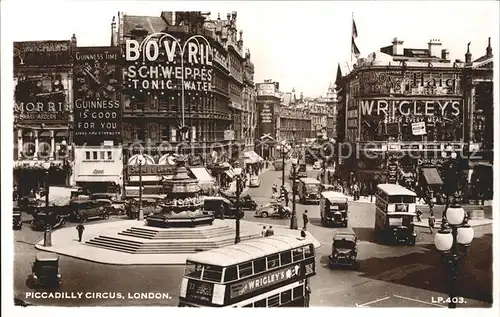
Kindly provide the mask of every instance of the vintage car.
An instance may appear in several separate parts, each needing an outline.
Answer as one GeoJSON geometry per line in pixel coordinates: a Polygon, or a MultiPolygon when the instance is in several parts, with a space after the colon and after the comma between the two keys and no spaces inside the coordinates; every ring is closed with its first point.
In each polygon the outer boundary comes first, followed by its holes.
{"type": "Polygon", "coordinates": [[[75,200],[71,201],[70,205],[72,209],[73,213],[73,217],[75,221],[80,222],[85,222],[92,219],[108,219],[110,215],[109,211],[100,203],[96,201],[92,200],[78,199],[80,200],[75,200]]]}
{"type": "Polygon", "coordinates": [[[33,304],[22,299],[15,297],[14,298],[14,306],[19,306],[23,307],[34,306],[33,304]]]}
{"type": "Polygon", "coordinates": [[[37,210],[38,212],[37,207],[39,207],[43,205],[43,201],[33,198],[35,197],[30,197],[24,196],[26,197],[22,197],[17,201],[17,205],[20,209],[22,211],[28,214],[33,215],[37,210]]]}
{"type": "Polygon", "coordinates": [[[125,214],[125,202],[123,201],[113,201],[108,199],[100,198],[102,199],[97,199],[95,200],[96,204],[103,207],[107,210],[110,215],[121,215],[125,214]]]}
{"type": "MultiPolygon", "coordinates": [[[[236,208],[234,204],[228,199],[223,197],[213,197],[209,196],[204,198],[204,210],[209,211],[213,211],[215,218],[221,218],[222,211],[225,218],[236,218],[236,208]]],[[[241,208],[241,213],[240,217],[242,218],[244,215],[243,208],[241,208]]]]}
{"type": "Polygon", "coordinates": [[[159,213],[162,210],[161,203],[163,201],[163,197],[149,196],[151,197],[145,197],[141,199],[136,197],[131,199],[124,205],[125,213],[129,218],[134,219],[138,218],[139,206],[141,205],[143,213],[145,216],[159,213]]]}
{"type": "Polygon", "coordinates": [[[336,225],[340,225],[344,227],[348,227],[348,198],[343,193],[332,191],[325,191],[321,193],[320,207],[320,211],[321,221],[322,226],[336,225]]]}
{"type": "MultiPolygon", "coordinates": [[[[253,198],[248,194],[247,194],[240,197],[240,206],[242,209],[249,210],[256,210],[257,206],[257,204],[253,198]]],[[[226,192],[221,194],[222,197],[228,199],[234,207],[236,204],[236,195],[233,193],[226,192]]]]}
{"type": "Polygon", "coordinates": [[[57,288],[61,285],[61,275],[59,267],[59,258],[57,255],[50,253],[38,253],[32,266],[31,282],[34,287],[40,287],[53,286],[57,288]]]}
{"type": "Polygon", "coordinates": [[[322,161],[315,161],[313,165],[313,169],[316,170],[318,170],[322,168],[322,161]]]}
{"type": "Polygon", "coordinates": [[[271,204],[264,205],[258,208],[255,212],[254,217],[267,218],[267,217],[284,219],[285,218],[290,218],[291,216],[291,209],[288,207],[281,206],[283,205],[279,203],[269,203],[271,204]]]}
{"type": "Polygon", "coordinates": [[[22,225],[23,225],[21,212],[20,210],[16,208],[13,212],[13,230],[18,230],[22,229],[22,225]]]}
{"type": "Polygon", "coordinates": [[[318,204],[320,201],[320,196],[321,182],[313,178],[299,178],[298,191],[299,199],[300,203],[304,204],[309,203],[313,203],[318,204]]]}
{"type": "Polygon", "coordinates": [[[108,199],[112,201],[117,200],[119,195],[118,193],[93,193],[90,195],[90,199],[94,200],[101,199],[108,199]]]}
{"type": "Polygon", "coordinates": [[[357,256],[357,238],[356,234],[348,232],[344,233],[340,232],[335,234],[333,238],[332,248],[332,252],[329,256],[329,269],[337,265],[341,265],[356,266],[357,264],[356,260],[357,256]]]}
{"type": "Polygon", "coordinates": [[[278,159],[273,162],[273,165],[276,171],[280,171],[283,170],[284,166],[283,161],[282,159],[278,159]]]}
{"type": "Polygon", "coordinates": [[[259,187],[261,183],[261,181],[258,176],[252,176],[250,179],[249,183],[249,187],[259,187]]]}
{"type": "Polygon", "coordinates": [[[31,226],[33,230],[37,231],[46,230],[50,230],[55,229],[64,225],[66,221],[70,216],[69,209],[62,207],[58,207],[51,206],[47,207],[41,207],[37,209],[33,216],[33,220],[31,222],[31,226]]]}
{"type": "Polygon", "coordinates": [[[289,179],[293,179],[306,178],[308,177],[307,172],[307,166],[305,163],[301,163],[298,167],[297,166],[294,174],[294,167],[291,168],[289,175],[289,179]]]}

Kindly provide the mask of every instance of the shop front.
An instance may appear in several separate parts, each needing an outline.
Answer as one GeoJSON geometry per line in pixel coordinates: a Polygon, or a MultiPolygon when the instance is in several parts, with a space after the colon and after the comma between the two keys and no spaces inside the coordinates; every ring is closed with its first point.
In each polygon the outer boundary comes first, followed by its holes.
{"type": "Polygon", "coordinates": [[[124,193],[126,197],[138,197],[140,192],[140,188],[142,185],[142,195],[156,195],[164,193],[164,181],[170,179],[175,173],[176,166],[172,154],[167,154],[159,158],[158,164],[152,156],[145,154],[136,154],[129,158],[126,168],[126,174],[125,189],[124,193]]]}
{"type": "Polygon", "coordinates": [[[249,174],[254,175],[258,175],[261,168],[261,165],[263,161],[263,158],[256,153],[255,151],[251,150],[250,151],[246,151],[243,155],[245,168],[246,168],[246,173],[249,174]]]}
{"type": "Polygon", "coordinates": [[[74,176],[76,185],[81,187],[87,193],[114,193],[121,197],[123,182],[123,164],[121,152],[121,148],[113,147],[106,147],[84,147],[75,149],[75,171],[74,176]]]}

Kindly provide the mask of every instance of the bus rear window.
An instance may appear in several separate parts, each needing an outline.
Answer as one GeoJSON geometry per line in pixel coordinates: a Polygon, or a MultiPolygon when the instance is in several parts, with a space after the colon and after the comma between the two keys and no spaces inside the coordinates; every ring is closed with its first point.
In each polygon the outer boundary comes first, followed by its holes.
{"type": "Polygon", "coordinates": [[[235,266],[230,266],[232,267],[228,267],[225,269],[224,278],[224,282],[230,282],[238,279],[237,272],[237,267],[235,266]]]}
{"type": "Polygon", "coordinates": [[[304,256],[303,252],[303,248],[301,246],[300,248],[294,249],[292,252],[292,256],[293,262],[295,262],[303,260],[304,256]]]}

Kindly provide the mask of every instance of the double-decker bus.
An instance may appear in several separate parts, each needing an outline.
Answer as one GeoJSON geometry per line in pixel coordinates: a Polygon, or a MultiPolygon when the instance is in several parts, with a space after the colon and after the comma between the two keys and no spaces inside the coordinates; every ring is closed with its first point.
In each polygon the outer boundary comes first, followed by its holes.
{"type": "Polygon", "coordinates": [[[414,225],[413,220],[416,215],[416,194],[405,187],[395,184],[378,184],[376,192],[375,232],[378,239],[384,242],[394,241],[399,242],[404,242],[410,245],[414,245],[416,240],[416,233],[414,229],[414,225]]]}
{"type": "Polygon", "coordinates": [[[309,278],[315,275],[315,252],[313,244],[303,239],[287,236],[273,236],[241,242],[235,245],[214,249],[190,255],[186,261],[185,272],[181,286],[179,307],[308,307],[310,288],[309,278]]]}

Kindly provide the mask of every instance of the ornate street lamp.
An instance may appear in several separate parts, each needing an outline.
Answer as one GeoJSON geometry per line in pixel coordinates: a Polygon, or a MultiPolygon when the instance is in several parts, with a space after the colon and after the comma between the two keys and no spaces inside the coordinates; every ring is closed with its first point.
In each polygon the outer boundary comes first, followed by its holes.
{"type": "Polygon", "coordinates": [[[298,159],[296,158],[292,158],[292,180],[293,178],[292,185],[292,213],[291,218],[290,229],[294,230],[298,229],[297,219],[296,212],[296,175],[297,171],[298,159]]]}
{"type": "Polygon", "coordinates": [[[235,244],[239,243],[241,241],[240,234],[240,223],[241,215],[240,198],[244,185],[242,176],[240,174],[235,176],[236,186],[236,213],[235,217],[236,221],[235,238],[235,244]]]}
{"type": "Polygon", "coordinates": [[[449,301],[448,308],[456,308],[457,300],[457,282],[459,265],[466,255],[467,248],[471,243],[474,237],[474,229],[468,225],[468,219],[464,209],[455,203],[447,209],[443,215],[441,228],[436,234],[434,238],[434,243],[437,249],[441,254],[449,275],[449,301]]]}
{"type": "Polygon", "coordinates": [[[142,191],[143,186],[142,181],[142,166],[146,165],[146,160],[144,156],[142,154],[138,154],[136,164],[139,168],[139,200],[138,215],[138,219],[140,222],[144,218],[142,206],[142,199],[143,189],[142,191]]]}
{"type": "Polygon", "coordinates": [[[43,163],[42,164],[43,169],[44,167],[45,175],[45,204],[48,209],[49,206],[49,186],[50,174],[49,174],[51,166],[50,162],[46,161],[43,163]]]}
{"type": "Polygon", "coordinates": [[[286,155],[289,151],[292,148],[284,141],[282,141],[276,148],[280,153],[282,157],[282,162],[283,166],[282,173],[282,188],[284,188],[285,184],[285,159],[286,155]]]}

